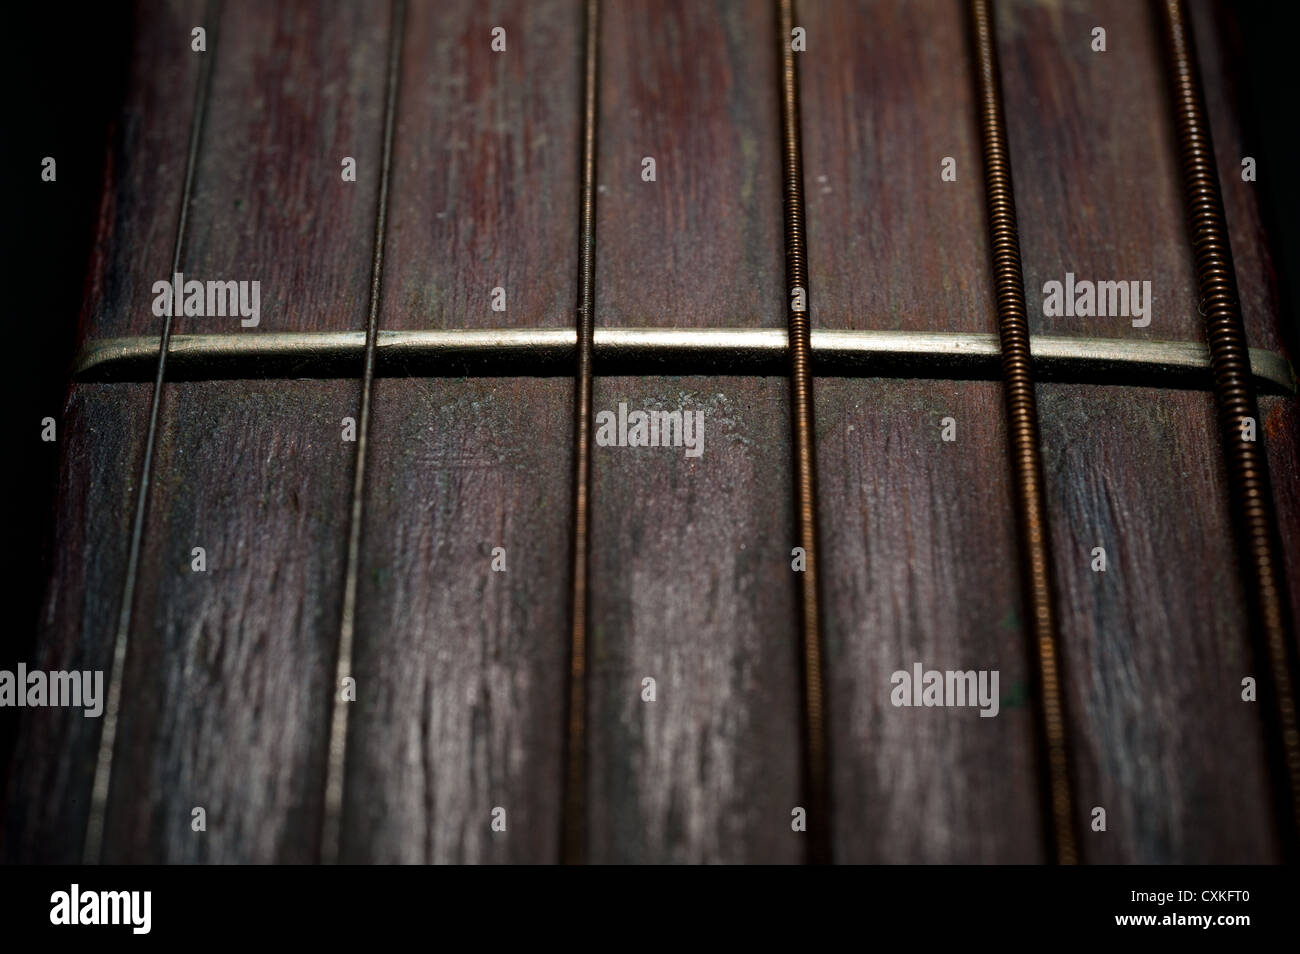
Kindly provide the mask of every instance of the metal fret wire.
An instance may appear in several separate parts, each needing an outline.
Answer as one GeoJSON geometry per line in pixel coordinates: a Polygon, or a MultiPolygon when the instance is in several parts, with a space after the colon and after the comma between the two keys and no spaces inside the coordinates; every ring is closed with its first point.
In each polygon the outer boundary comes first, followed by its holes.
{"type": "Polygon", "coordinates": [[[343,679],[351,676],[352,669],[369,424],[376,357],[393,139],[406,6],[406,0],[394,0],[392,5],[381,166],[376,213],[365,357],[357,425],[357,441],[344,580],[344,588],[332,704],[321,850],[321,861],[328,864],[337,862],[340,854],[349,703],[342,698],[343,679]]]}
{"type": "MultiPolygon", "coordinates": [[[[106,818],[129,639],[154,455],[156,444],[174,308],[171,307],[163,321],[137,492],[124,583],[112,656],[83,851],[83,861],[88,864],[98,864],[102,857],[106,818]]],[[[222,6],[220,0],[209,0],[204,12],[205,31],[208,38],[207,52],[200,58],[182,191],[173,250],[171,276],[181,271],[195,171],[210,92],[212,65],[218,46],[218,31],[222,6]]]]}
{"type": "MultiPolygon", "coordinates": [[[[573,376],[577,337],[576,327],[454,328],[379,332],[375,376],[573,376]]],[[[593,375],[686,374],[770,375],[789,372],[788,330],[776,328],[604,328],[594,328],[593,375]]],[[[364,362],[365,331],[172,335],[168,358],[170,380],[208,380],[358,377],[364,362]]],[[[1000,381],[1000,344],[997,334],[813,329],[810,336],[816,376],[945,378],[1000,381]]],[[[1031,335],[1030,344],[1036,380],[1150,387],[1212,388],[1211,363],[1206,346],[1190,341],[1031,335]]],[[[74,363],[74,378],[84,381],[152,380],[158,354],[156,337],[103,338],[86,343],[74,363]]],[[[1251,368],[1258,386],[1283,395],[1296,393],[1295,375],[1284,355],[1261,349],[1250,349],[1251,368]]]]}

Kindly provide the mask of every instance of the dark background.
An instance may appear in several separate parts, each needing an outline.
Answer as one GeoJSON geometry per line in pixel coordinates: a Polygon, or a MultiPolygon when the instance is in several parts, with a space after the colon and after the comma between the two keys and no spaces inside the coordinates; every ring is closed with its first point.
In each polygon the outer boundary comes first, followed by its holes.
{"type": "MultiPolygon", "coordinates": [[[[4,584],[10,623],[0,651],[0,668],[12,670],[19,660],[31,661],[52,542],[49,523],[60,445],[39,440],[41,418],[59,418],[67,388],[107,148],[119,110],[130,55],[131,7],[121,2],[66,7],[38,3],[6,12],[3,65],[11,103],[3,158],[7,198],[5,265],[9,301],[4,352],[5,414],[17,459],[9,461],[4,584]],[[53,185],[39,180],[43,156],[56,156],[58,179],[53,185]]],[[[1244,50],[1245,73],[1239,77],[1248,150],[1258,161],[1258,187],[1274,254],[1284,333],[1292,359],[1300,352],[1300,326],[1294,306],[1300,287],[1300,177],[1294,167],[1300,148],[1296,101],[1295,1],[1226,4],[1220,28],[1244,50]]],[[[9,760],[19,710],[0,710],[0,778],[9,760]]]]}

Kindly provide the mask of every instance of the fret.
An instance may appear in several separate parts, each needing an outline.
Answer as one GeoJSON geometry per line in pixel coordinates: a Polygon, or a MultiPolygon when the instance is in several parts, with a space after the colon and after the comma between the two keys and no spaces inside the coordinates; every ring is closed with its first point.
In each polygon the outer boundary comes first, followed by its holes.
{"type": "MultiPolygon", "coordinates": [[[[1259,706],[1243,704],[1227,677],[1254,675],[1238,586],[1220,454],[1213,446],[1213,402],[1211,394],[1039,386],[1040,424],[1061,596],[1057,604],[1073,733],[1081,844],[1090,865],[1198,857],[1277,858],[1266,763],[1259,748],[1259,706]],[[1102,575],[1073,562],[1100,544],[1117,561],[1102,575]],[[1209,830],[1237,849],[1196,847],[1196,832],[1209,830]],[[1111,820],[1109,833],[1091,831],[1093,807],[1105,808],[1111,820]],[[1122,748],[1136,769],[1118,772],[1114,754],[1122,748]],[[1116,808],[1133,822],[1121,832],[1114,823],[1116,808]],[[1213,758],[1198,753],[1203,745],[1221,753],[1213,758]],[[1165,674],[1135,681],[1132,672],[1165,674]],[[1159,779],[1181,779],[1173,790],[1159,779]],[[1222,696],[1205,690],[1223,684],[1222,696]]],[[[1058,18],[1044,5],[1005,0],[994,5],[1003,73],[1008,140],[1016,177],[1020,238],[1031,330],[1054,334],[1105,327],[1128,338],[1159,337],[1205,341],[1180,198],[1159,26],[1151,5],[1108,1],[1061,8],[1058,18]],[[1043,314],[1042,285],[1070,272],[1087,279],[1153,278],[1156,316],[1149,327],[1134,329],[1128,320],[1071,319],[1043,314]],[[1095,25],[1107,27],[1109,51],[1095,54],[1086,39],[1095,25]]],[[[1276,312],[1256,278],[1253,328],[1276,327],[1276,312]]],[[[1224,64],[1216,86],[1230,89],[1234,70],[1224,64]]],[[[1265,335],[1251,342],[1282,350],[1265,335]]],[[[1238,224],[1260,246],[1246,218],[1238,224]]],[[[1231,152],[1249,151],[1239,137],[1231,152]]]]}
{"type": "MultiPolygon", "coordinates": [[[[789,408],[784,381],[726,376],[724,363],[706,377],[611,378],[595,359],[594,409],[705,409],[707,435],[705,456],[596,446],[593,456],[589,679],[588,859],[596,864],[650,861],[735,862],[751,857],[779,863],[799,862],[805,854],[805,834],[791,831],[792,809],[807,805],[801,792],[797,577],[789,565],[795,526],[790,486],[789,408]],[[645,702],[639,689],[646,677],[658,679],[658,702],[645,702]]],[[[597,309],[596,332],[647,324],[708,327],[734,323],[778,329],[784,320],[779,59],[772,0],[743,0],[714,7],[676,0],[622,0],[601,5],[597,309]],[[657,159],[656,180],[642,179],[646,157],[657,159]]]]}
{"type": "MultiPolygon", "coordinates": [[[[575,330],[558,328],[456,328],[419,331],[379,331],[375,375],[381,377],[543,376],[571,374],[575,358],[575,330]]],[[[788,333],[775,328],[645,328],[597,327],[594,332],[594,362],[602,376],[648,374],[704,374],[724,369],[727,375],[779,375],[788,365],[788,333]]],[[[228,380],[272,378],[344,378],[360,371],[366,342],[365,332],[265,332],[254,335],[228,334],[172,335],[168,358],[172,380],[228,380]]],[[[947,378],[957,380],[998,380],[1001,355],[996,334],[813,329],[810,336],[815,376],[947,378]]],[[[1126,386],[1207,389],[1211,388],[1209,349],[1198,342],[1030,335],[1030,348],[1036,380],[1126,386]]],[[[73,364],[74,378],[86,382],[145,381],[156,363],[157,343],[152,337],[96,339],[85,344],[73,364]]],[[[1284,355],[1253,347],[1249,357],[1257,389],[1270,394],[1296,394],[1296,375],[1284,355]]]]}

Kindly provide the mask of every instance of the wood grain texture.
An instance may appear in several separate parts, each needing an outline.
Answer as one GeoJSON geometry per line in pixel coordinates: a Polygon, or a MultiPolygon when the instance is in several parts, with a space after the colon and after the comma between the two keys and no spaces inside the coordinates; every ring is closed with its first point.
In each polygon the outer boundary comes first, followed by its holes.
{"type": "MultiPolygon", "coordinates": [[[[999,44],[1031,326],[1034,333],[1205,340],[1187,234],[1162,35],[1150,4],[1105,0],[1099,2],[1014,0],[998,5],[999,44]],[[1153,282],[1154,304],[1151,326],[1135,329],[1127,318],[1046,317],[1041,310],[1043,282],[1063,279],[1067,270],[1089,280],[1148,279],[1153,282]],[[1107,29],[1107,51],[1093,52],[1091,30],[1098,25],[1107,29]]],[[[1191,0],[1198,55],[1215,144],[1247,334],[1252,346],[1280,350],[1275,282],[1255,189],[1241,179],[1241,157],[1250,154],[1237,114],[1233,39],[1228,30],[1231,20],[1213,0],[1191,0]]]]}
{"type": "Polygon", "coordinates": [[[1187,238],[1162,48],[1149,4],[1106,1],[1043,3],[1016,1],[997,5],[996,21],[1031,332],[1090,336],[1204,340],[1196,308],[1196,285],[1187,238]],[[1151,325],[1135,329],[1128,317],[1045,317],[1042,288],[1048,280],[1063,281],[1067,271],[1084,280],[1151,280],[1153,297],[1151,325]],[[1091,30],[1098,25],[1106,29],[1107,51],[1093,53],[1091,30]]]}
{"type": "MultiPolygon", "coordinates": [[[[1257,716],[1240,702],[1240,668],[1251,665],[1244,604],[1227,515],[1227,487],[1209,394],[1040,385],[1040,418],[1051,499],[1064,657],[1073,706],[1081,814],[1090,796],[1112,816],[1108,836],[1084,840],[1088,860],[1160,862],[1267,861],[1277,857],[1257,716]],[[1109,539],[1128,551],[1123,579],[1084,572],[1089,551],[1109,539]]],[[[1160,34],[1146,7],[1121,3],[1044,5],[1015,3],[999,7],[999,36],[1031,329],[1051,333],[1204,340],[1181,197],[1160,34]],[[1151,278],[1155,295],[1151,327],[1137,330],[1124,318],[1048,318],[1041,315],[1041,284],[1070,270],[1080,278],[1151,278]],[[1090,50],[1091,29],[1098,24],[1107,28],[1107,53],[1090,50]]],[[[1250,214],[1232,237],[1243,249],[1247,327],[1253,343],[1277,346],[1276,313],[1259,264],[1267,256],[1252,199],[1237,188],[1241,177],[1221,161],[1221,175],[1238,214],[1250,214]]],[[[1215,92],[1217,121],[1229,112],[1220,93],[1224,76],[1211,55],[1207,83],[1215,92]]],[[[1232,150],[1239,131],[1231,124],[1214,128],[1221,155],[1232,150]]],[[[1299,476],[1285,469],[1275,478],[1290,487],[1299,476]]]]}
{"type": "MultiPolygon", "coordinates": [[[[1018,570],[1000,388],[988,383],[822,379],[817,382],[818,436],[834,786],[836,860],[851,862],[1027,862],[1044,860],[1018,570]],[[940,669],[999,669],[1003,701],[998,718],[981,718],[971,709],[896,708],[890,704],[890,674],[917,664],[940,669]],[[957,421],[958,442],[940,440],[941,417],[957,421]]],[[[812,309],[816,327],[992,332],[991,279],[968,35],[962,5],[950,3],[812,3],[798,7],[809,38],[809,54],[800,58],[812,309]],[[941,181],[941,159],[956,159],[957,181],[941,181]]]]}
{"type": "MultiPolygon", "coordinates": [[[[1275,857],[1257,717],[1230,691],[1196,707],[1184,701],[1224,678],[1222,667],[1250,665],[1242,600],[1227,523],[1226,490],[1207,394],[1118,392],[1060,386],[1040,391],[1043,439],[1057,462],[1049,471],[1067,679],[1072,680],[1072,729],[1080,762],[1078,820],[1085,826],[1091,804],[1111,805],[1111,835],[1083,847],[1089,859],[1141,861],[1271,860],[1275,857]],[[1105,593],[1106,612],[1097,610],[1084,540],[1092,533],[1144,549],[1141,572],[1105,593]],[[1223,759],[1195,747],[1194,738],[1234,753],[1223,759]],[[1174,647],[1190,648],[1189,665],[1172,663],[1174,647]],[[1165,773],[1158,784],[1144,767],[1154,763],[1165,773]],[[1132,422],[1133,440],[1112,421],[1132,422]],[[1193,587],[1199,600],[1174,598],[1193,587]]],[[[804,121],[808,143],[813,306],[823,325],[882,326],[937,330],[993,330],[984,224],[978,165],[961,161],[971,151],[962,9],[809,4],[810,36],[830,36],[831,55],[806,59],[804,121]],[[862,37],[862,17],[874,16],[868,45],[919,50],[916,73],[875,66],[840,37],[862,37]],[[839,141],[859,143],[852,155],[885,153],[863,173],[816,173],[822,154],[833,171],[846,167],[839,141]],[[942,184],[926,150],[958,157],[958,182],[942,184]],[[919,123],[896,102],[928,102],[938,121],[919,123]],[[852,202],[836,199],[846,180],[852,202]],[[900,194],[908,216],[893,216],[900,194]],[[948,69],[923,69],[941,59],[948,69]]],[[[1177,324],[1155,336],[1202,339],[1171,143],[1144,139],[1166,106],[1159,59],[1126,71],[1097,71],[1088,43],[1093,16],[1068,5],[1003,12],[1002,51],[1032,324],[1037,330],[1102,335],[1104,319],[1042,320],[1034,277],[1129,277],[1149,274],[1186,305],[1177,324]],[[1138,104],[1117,112],[1115,101],[1138,104]]],[[[936,648],[1024,660],[1023,639],[971,643],[960,624],[889,614],[874,604],[907,605],[898,594],[917,591],[914,605],[931,613],[954,602],[935,579],[965,584],[955,605],[983,608],[998,598],[960,572],[963,549],[980,539],[985,562],[1002,567],[1012,606],[1019,600],[1003,445],[988,439],[970,449],[972,473],[1003,517],[994,527],[964,527],[937,547],[945,571],[929,578],[916,569],[912,528],[864,518],[861,544],[836,510],[851,488],[823,479],[824,521],[837,547],[865,550],[870,559],[834,559],[827,573],[835,728],[870,724],[864,715],[917,717],[882,705],[888,685],[873,686],[862,674],[882,668],[881,643],[927,640],[936,648]],[[910,567],[884,595],[866,596],[881,567],[910,567]],[[837,573],[862,562],[868,576],[841,591],[837,573]],[[838,648],[840,612],[866,621],[838,648]],[[881,527],[881,543],[864,527],[881,527]]],[[[1022,858],[1036,855],[1036,831],[996,815],[1011,806],[974,781],[976,759],[959,758],[968,786],[934,785],[941,763],[922,735],[902,736],[900,752],[886,729],[873,724],[879,739],[861,730],[851,760],[837,750],[837,794],[905,813],[924,803],[938,816],[929,824],[840,829],[841,846],[872,860],[1022,858]]],[[[963,434],[1001,431],[1000,391],[982,386],[820,381],[819,397],[845,387],[890,409],[888,436],[901,446],[937,437],[938,406],[958,420],[963,434]],[[931,421],[908,421],[896,401],[907,393],[931,421]]],[[[943,534],[953,473],[876,451],[858,486],[887,486],[932,503],[919,522],[929,534],[943,534]]],[[[1160,52],[1141,10],[1103,10],[1113,55],[1160,52]]],[[[1020,783],[1014,815],[1036,814],[1023,773],[1037,770],[1027,752],[1001,746],[995,776],[1020,783]]],[[[844,466],[822,445],[823,473],[839,476],[844,466]]],[[[1263,253],[1259,233],[1244,236],[1250,263],[1263,253]]],[[[1256,322],[1275,326],[1274,313],[1257,307],[1256,322]]],[[[1295,483],[1295,468],[1280,470],[1287,489],[1295,483]]],[[[873,435],[885,425],[857,421],[873,435]]]]}
{"type": "MultiPolygon", "coordinates": [[[[36,652],[27,662],[30,670],[105,670],[110,660],[126,558],[141,436],[147,424],[149,385],[125,386],[80,385],[72,389],[60,413],[61,451],[53,532],[58,544],[43,601],[36,652]]],[[[83,717],[81,709],[50,707],[21,710],[18,738],[5,791],[0,857],[6,862],[80,863],[101,720],[83,717]]]]}
{"type": "MultiPolygon", "coordinates": [[[[354,446],[340,441],[340,419],[356,413],[357,382],[339,381],[313,385],[229,384],[168,385],[162,403],[159,443],[144,541],[109,812],[106,857],[112,860],[302,861],[314,857],[329,690],[324,674],[332,664],[337,634],[345,488],[350,482],[354,446]],[[205,546],[212,569],[202,576],[188,571],[191,546],[205,546]],[[207,838],[190,832],[188,816],[197,804],[210,812],[207,838]]],[[[184,269],[191,277],[262,281],[262,330],[357,329],[364,321],[376,187],[377,158],[387,23],[350,4],[322,12],[312,4],[264,5],[231,1],[223,7],[207,123],[197,170],[184,269]],[[362,164],[357,184],[341,182],[340,155],[355,154],[362,164]]],[[[137,177],[124,173],[113,197],[142,219],[114,224],[104,243],[115,311],[93,333],[158,332],[144,289],[170,272],[170,244],[132,262],[128,276],[118,249],[174,229],[188,127],[178,137],[123,144],[131,165],[178,170],[170,207],[159,197],[136,206],[137,177]]],[[[119,490],[88,502],[118,515],[120,545],[102,547],[103,571],[85,582],[90,598],[112,607],[104,622],[115,617],[133,500],[119,490]]],[[[131,485],[137,477],[145,424],[139,416],[129,433],[95,423],[69,434],[91,461],[115,452],[131,485]]],[[[61,820],[68,830],[58,856],[75,859],[90,779],[85,774],[61,820]]],[[[177,331],[214,330],[207,319],[180,319],[177,331]]],[[[188,39],[188,26],[176,36],[148,37],[159,49],[188,39]]],[[[165,94],[151,86],[132,96],[148,105],[165,94]]],[[[169,95],[186,105],[192,100],[193,82],[169,95]]]]}
{"type": "MultiPolygon", "coordinates": [[[[558,857],[560,760],[567,644],[572,384],[561,380],[398,381],[377,381],[358,608],[356,674],[362,688],[350,731],[343,860],[393,862],[554,862],[558,857]],[[506,809],[507,832],[491,831],[492,808],[506,809]],[[504,547],[507,571],[492,572],[492,549],[504,547]]],[[[575,3],[413,4],[408,12],[394,151],[393,192],[381,328],[571,326],[576,293],[581,10],[575,3]],[[506,52],[491,51],[491,29],[506,29],[506,52]],[[492,311],[491,290],[506,290],[506,311],[492,311]]]]}
{"type": "Polygon", "coordinates": [[[314,860],[319,831],[325,748],[339,615],[344,542],[338,527],[349,503],[354,445],[340,440],[339,419],[355,412],[356,386],[350,382],[244,382],[237,390],[220,381],[172,384],[164,397],[165,430],[161,433],[127,670],[105,850],[112,861],[307,862],[314,860]],[[200,836],[190,829],[192,807],[205,807],[208,829],[200,836]],[[191,571],[192,547],[206,549],[206,573],[191,571]],[[230,462],[214,474],[215,461],[230,462]]]}
{"type": "Polygon", "coordinates": [[[204,22],[202,0],[155,3],[143,0],[133,6],[132,46],[126,92],[107,162],[94,251],[80,321],[80,338],[160,333],[161,327],[150,311],[152,282],[166,278],[171,268],[199,67],[198,55],[190,51],[190,30],[204,22]]]}
{"type": "MultiPolygon", "coordinates": [[[[596,448],[593,456],[589,785],[590,860],[610,862],[798,861],[803,847],[789,825],[798,798],[798,680],[793,576],[788,397],[782,380],[721,378],[597,379],[595,409],[703,409],[706,448],[700,458],[687,460],[681,448],[596,448]],[[657,681],[657,702],[641,701],[642,679],[657,681]]],[[[748,2],[709,8],[696,4],[607,4],[602,20],[599,136],[596,319],[598,325],[706,326],[781,326],[784,296],[776,58],[771,5],[748,2]],[[641,159],[656,159],[656,181],[643,181],[641,159]]]]}
{"type": "MultiPolygon", "coordinates": [[[[1286,353],[1285,337],[1281,332],[1277,279],[1270,249],[1270,238],[1265,231],[1257,184],[1242,180],[1242,158],[1257,153],[1257,142],[1238,116],[1247,91],[1240,88],[1238,78],[1244,70],[1243,53],[1230,5],[1204,0],[1194,0],[1189,5],[1216,156],[1245,329],[1250,346],[1286,353]]],[[[1278,170],[1265,168],[1260,175],[1274,175],[1278,170]]]]}
{"type": "Polygon", "coordinates": [[[593,396],[596,410],[647,409],[703,411],[703,455],[688,459],[682,448],[596,447],[593,459],[590,770],[589,785],[591,860],[597,862],[798,862],[804,845],[791,830],[791,811],[799,803],[797,657],[788,410],[785,380],[723,378],[599,379],[593,396]],[[656,702],[642,701],[643,679],[656,679],[656,702]]]}
{"type": "Polygon", "coordinates": [[[1212,395],[1199,392],[1159,392],[1086,386],[1039,385],[1040,418],[1059,597],[1062,657],[1074,728],[1080,819],[1094,805],[1107,809],[1107,832],[1086,835],[1082,845],[1089,862],[1189,863],[1274,862],[1278,860],[1258,707],[1241,701],[1241,679],[1252,671],[1243,592],[1237,573],[1226,500],[1226,478],[1216,441],[1212,395]],[[1104,574],[1090,571],[1091,550],[1098,545],[1106,548],[1108,567],[1104,574]]]}
{"type": "Polygon", "coordinates": [[[1044,861],[1026,641],[1018,568],[999,384],[968,382],[821,379],[818,383],[818,451],[824,548],[827,658],[830,688],[836,860],[842,862],[1030,863],[1044,861]],[[999,715],[983,718],[976,709],[894,707],[890,674],[918,663],[928,670],[999,670],[999,715]],[[941,418],[956,420],[956,442],[941,440],[941,418]]]}
{"type": "Polygon", "coordinates": [[[570,326],[576,297],[578,172],[580,127],[581,8],[576,2],[458,1],[449,3],[414,3],[408,11],[393,160],[390,253],[386,271],[382,327],[394,330],[445,327],[570,326]],[[493,52],[490,46],[495,25],[506,29],[506,52],[493,52]],[[506,311],[492,311],[492,289],[505,288],[506,311]]]}
{"type": "Polygon", "coordinates": [[[632,0],[607,5],[602,18],[598,134],[597,323],[606,326],[702,327],[707,326],[782,327],[784,271],[774,10],[765,0],[744,0],[712,7],[683,0],[632,0]],[[656,182],[641,180],[643,157],[656,159],[656,182]]]}
{"type": "Polygon", "coordinates": [[[331,0],[325,4],[297,2],[266,4],[241,0],[225,0],[186,249],[185,266],[191,278],[261,280],[261,323],[253,330],[221,318],[180,318],[173,329],[179,333],[361,329],[365,321],[382,144],[382,117],[390,6],[331,0]],[[342,158],[356,158],[357,181],[342,181],[342,158]]]}
{"type": "Polygon", "coordinates": [[[970,52],[963,4],[946,0],[896,0],[880,3],[815,1],[798,4],[799,21],[808,31],[808,52],[799,58],[812,309],[814,328],[989,332],[994,326],[985,306],[992,292],[970,52]],[[957,181],[941,182],[941,161],[948,156],[956,161],[957,181]]]}
{"type": "Polygon", "coordinates": [[[572,384],[566,380],[506,379],[469,381],[400,380],[377,381],[371,467],[368,479],[355,664],[360,696],[351,716],[344,830],[344,861],[405,863],[509,861],[546,864],[557,860],[569,574],[570,457],[572,384]],[[492,809],[506,809],[506,832],[491,831],[492,809]],[[495,547],[504,548],[505,571],[492,571],[495,547]]]}

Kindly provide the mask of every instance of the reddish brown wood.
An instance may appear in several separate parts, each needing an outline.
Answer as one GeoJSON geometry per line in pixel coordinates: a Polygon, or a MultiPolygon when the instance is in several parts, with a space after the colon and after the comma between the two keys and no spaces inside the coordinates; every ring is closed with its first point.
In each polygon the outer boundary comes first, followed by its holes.
{"type": "Polygon", "coordinates": [[[581,28],[580,4],[555,1],[482,3],[459,0],[449,3],[413,3],[408,13],[394,151],[389,258],[386,267],[382,328],[570,326],[576,296],[581,28]],[[492,28],[506,29],[506,52],[491,51],[492,28]],[[505,288],[506,311],[492,311],[492,289],[505,288]]]}
{"type": "Polygon", "coordinates": [[[997,23],[1009,138],[1016,187],[1025,286],[1032,332],[1107,337],[1181,339],[1200,337],[1191,257],[1187,249],[1180,183],[1164,78],[1162,52],[1147,5],[1121,2],[1050,5],[1015,1],[997,6],[997,23]],[[1126,317],[1046,317],[1042,310],[1044,282],[1064,280],[1067,271],[1087,280],[1151,279],[1154,304],[1150,326],[1136,329],[1126,317]],[[1091,31],[1098,25],[1106,29],[1107,51],[1093,53],[1091,31]]]}
{"type": "Polygon", "coordinates": [[[836,810],[836,860],[846,862],[1040,862],[1045,860],[1033,744],[1034,716],[1029,706],[1028,665],[1018,582],[1009,471],[1002,465],[1006,438],[996,383],[824,379],[818,383],[819,455],[826,546],[828,667],[833,679],[831,697],[836,810]],[[975,709],[893,707],[890,674],[918,663],[927,669],[999,670],[1000,710],[996,718],[981,718],[975,709]],[[957,442],[941,440],[941,420],[955,419],[957,442]]]}
{"type": "Polygon", "coordinates": [[[1216,445],[1212,395],[1199,392],[1149,392],[1126,388],[1044,385],[1039,387],[1045,465],[1051,496],[1063,653],[1071,694],[1080,812],[1099,806],[1107,809],[1107,832],[1085,835],[1081,846],[1091,863],[1257,863],[1278,861],[1258,708],[1241,700],[1241,679],[1254,669],[1225,499],[1226,481],[1216,445]],[[1104,575],[1090,571],[1091,550],[1104,545],[1109,565],[1104,575]]]}
{"type": "MultiPolygon", "coordinates": [[[[354,449],[340,440],[340,419],[356,413],[357,383],[341,381],[306,385],[216,383],[166,386],[136,600],[105,846],[108,860],[306,861],[315,857],[331,668],[337,631],[342,548],[339,528],[354,449]],[[206,838],[189,831],[189,811],[200,804],[210,813],[206,838]],[[210,569],[202,576],[189,572],[190,547],[205,546],[210,569]]],[[[262,281],[261,330],[360,328],[364,320],[382,107],[371,85],[382,76],[388,24],[356,6],[340,5],[326,17],[313,5],[225,4],[213,80],[183,267],[190,277],[262,281]],[[360,159],[358,183],[342,183],[339,160],[350,153],[360,159]]],[[[147,288],[170,272],[171,245],[159,238],[153,256],[122,265],[117,257],[146,236],[173,235],[188,129],[176,136],[119,146],[126,171],[110,197],[140,217],[112,231],[104,269],[122,289],[97,334],[158,331],[147,288]],[[135,204],[138,175],[173,168],[172,199],[135,204]]],[[[102,653],[111,643],[132,504],[119,488],[86,504],[118,516],[117,545],[94,548],[103,566],[55,619],[56,633],[83,598],[103,601],[102,653]]],[[[84,465],[81,455],[119,454],[120,480],[137,480],[144,425],[110,431],[107,418],[70,434],[80,450],[69,458],[70,481],[84,465]]],[[[59,855],[77,858],[92,760],[81,760],[55,844],[59,855]]],[[[179,43],[189,57],[189,19],[148,37],[160,49],[179,43]]],[[[238,319],[181,319],[177,331],[236,331],[238,319]]],[[[165,95],[148,72],[132,89],[133,104],[165,95]]],[[[192,83],[165,90],[180,105],[192,102],[192,83]]]]}
{"type": "MultiPolygon", "coordinates": [[[[58,542],[44,598],[36,653],[26,661],[29,668],[75,670],[106,668],[111,654],[125,562],[139,442],[147,422],[148,385],[123,386],[83,385],[73,389],[60,413],[63,444],[53,531],[58,542]]],[[[4,827],[0,837],[0,854],[6,861],[79,862],[101,722],[74,708],[24,709],[5,793],[4,827]]]]}
{"type": "Polygon", "coordinates": [[[599,97],[597,324],[609,326],[716,326],[783,327],[784,272],[774,11],[765,0],[750,0],[709,8],[693,2],[636,0],[609,4],[601,26],[602,74],[599,97]],[[656,182],[642,180],[642,159],[656,159],[656,182]]]}
{"type": "MultiPolygon", "coordinates": [[[[831,678],[836,860],[860,862],[1044,860],[1033,750],[1033,716],[1027,705],[1027,665],[1000,394],[995,384],[965,382],[821,379],[817,383],[822,520],[826,533],[827,663],[831,678]],[[999,669],[1003,704],[998,718],[981,718],[972,710],[897,708],[890,704],[890,674],[917,664],[940,669],[999,669]],[[957,421],[958,442],[943,443],[939,429],[945,416],[957,421]]],[[[991,285],[966,23],[958,4],[801,4],[810,53],[800,58],[813,313],[817,327],[992,332],[991,285]],[[941,161],[956,159],[957,181],[941,181],[941,161]]]]}
{"type": "MultiPolygon", "coordinates": [[[[1209,395],[1041,386],[1040,412],[1053,510],[1065,666],[1072,691],[1080,812],[1095,804],[1107,808],[1109,831],[1081,843],[1088,860],[1152,862],[1265,861],[1277,858],[1257,712],[1240,700],[1240,679],[1253,664],[1227,511],[1227,488],[1209,395]],[[1105,546],[1113,564],[1103,581],[1086,568],[1092,546],[1105,546]]],[[[1160,39],[1153,21],[1141,5],[1106,3],[1090,7],[1002,5],[998,23],[1031,326],[1052,333],[1204,340],[1182,208],[1160,39]],[[1068,269],[1081,278],[1150,278],[1155,296],[1151,327],[1137,330],[1124,318],[1046,318],[1033,307],[1043,281],[1062,278],[1068,269]],[[1091,51],[1091,29],[1107,28],[1107,53],[1091,51]]],[[[1276,347],[1276,314],[1263,299],[1257,268],[1262,242],[1237,232],[1249,273],[1248,330],[1254,340],[1276,347]]],[[[1234,151],[1234,125],[1215,127],[1221,154],[1234,151]]],[[[1250,205],[1234,186],[1237,211],[1250,205]]],[[[1293,484],[1298,475],[1283,471],[1279,483],[1293,484]]]]}
{"type": "Polygon", "coordinates": [[[204,4],[198,0],[180,0],[164,3],[137,3],[133,12],[133,46],[124,102],[106,166],[96,243],[81,315],[81,338],[160,333],[160,324],[151,311],[153,282],[166,278],[171,267],[199,67],[198,55],[190,50],[189,31],[203,22],[204,4]]]}
{"type": "Polygon", "coordinates": [[[800,3],[799,18],[808,31],[808,54],[800,57],[805,177],[814,327],[992,332],[995,326],[987,306],[992,288],[985,231],[983,183],[975,113],[971,58],[963,4],[942,0],[899,0],[881,3],[800,3]],[[941,182],[941,163],[946,156],[956,160],[957,181],[941,182]]]}
{"type": "Polygon", "coordinates": [[[786,390],[782,379],[688,378],[598,379],[594,405],[599,410],[651,408],[703,410],[705,442],[702,456],[689,460],[682,449],[597,447],[594,455],[592,588],[592,696],[590,789],[592,860],[607,862],[797,862],[804,856],[800,837],[791,832],[791,812],[800,802],[798,767],[798,671],[791,547],[793,543],[786,390]],[[643,679],[656,679],[656,702],[642,701],[643,679]]]}

